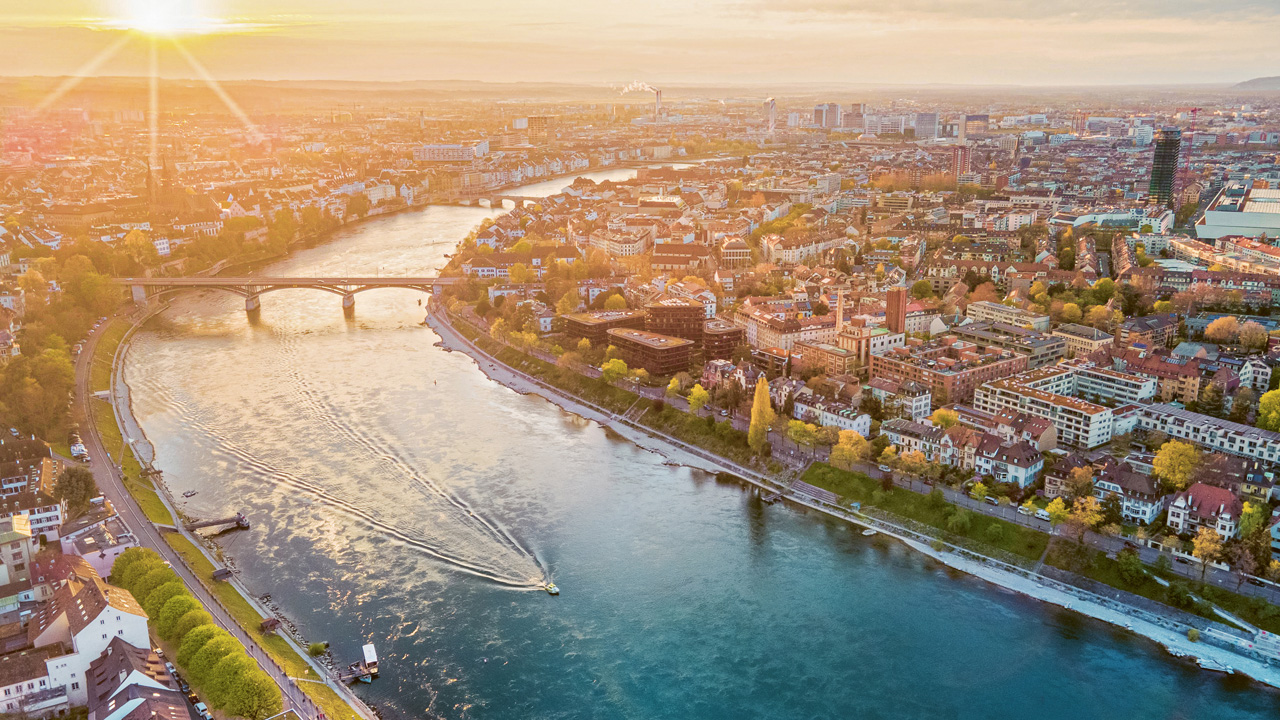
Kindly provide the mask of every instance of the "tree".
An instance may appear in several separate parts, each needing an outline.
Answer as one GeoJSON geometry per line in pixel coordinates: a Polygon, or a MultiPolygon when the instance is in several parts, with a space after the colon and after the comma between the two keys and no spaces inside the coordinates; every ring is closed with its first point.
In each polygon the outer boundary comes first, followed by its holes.
{"type": "Polygon", "coordinates": [[[1080,526],[1080,531],[1077,542],[1083,543],[1085,529],[1098,527],[1103,520],[1103,512],[1100,504],[1095,496],[1077,497],[1073,503],[1069,519],[1080,526]]]}
{"type": "Polygon", "coordinates": [[[895,446],[890,445],[885,448],[878,457],[878,462],[887,466],[892,467],[896,466],[899,460],[897,450],[895,446]]]}
{"type": "Polygon", "coordinates": [[[944,408],[940,408],[933,412],[930,418],[933,424],[944,429],[948,429],[954,426],[958,423],[959,419],[958,412],[944,408]]]}
{"type": "Polygon", "coordinates": [[[816,427],[812,424],[806,423],[799,420],[792,420],[788,422],[787,431],[787,437],[793,441],[798,447],[805,447],[812,448],[816,442],[816,427]]]}
{"type": "Polygon", "coordinates": [[[1275,431],[1280,431],[1280,390],[1272,390],[1263,394],[1259,401],[1257,415],[1255,422],[1256,426],[1261,429],[1275,431]]]}
{"type": "Polygon", "coordinates": [[[1255,575],[1259,566],[1255,555],[1248,546],[1242,543],[1236,543],[1227,550],[1224,559],[1229,563],[1232,573],[1236,576],[1237,582],[1236,591],[1238,592],[1245,579],[1249,576],[1255,575]]]}
{"type": "Polygon", "coordinates": [[[617,357],[606,361],[601,367],[602,379],[611,383],[626,377],[629,375],[629,369],[626,363],[617,357]]]}
{"type": "Polygon", "coordinates": [[[1099,305],[1091,307],[1085,317],[1086,322],[1088,325],[1100,330],[1105,330],[1111,327],[1112,321],[1112,316],[1110,311],[1103,305],[1099,305]]]}
{"type": "Polygon", "coordinates": [[[1126,548],[1117,555],[1117,568],[1122,580],[1131,587],[1141,585],[1146,577],[1146,572],[1140,557],[1135,550],[1126,548]]]}
{"type": "Polygon", "coordinates": [[[558,314],[563,315],[575,313],[581,304],[581,299],[576,290],[577,289],[571,289],[562,296],[556,303],[556,310],[558,314]]]}
{"type": "Polygon", "coordinates": [[[837,445],[831,450],[830,461],[833,466],[843,470],[851,470],[855,463],[865,459],[871,450],[868,442],[861,434],[851,430],[840,431],[837,445]]]}
{"type": "Polygon", "coordinates": [[[1065,493],[1067,498],[1073,501],[1078,498],[1093,495],[1093,473],[1089,466],[1075,467],[1070,471],[1064,484],[1065,493]]]}
{"type": "Polygon", "coordinates": [[[1020,508],[1021,512],[1026,515],[1033,515],[1037,508],[1033,499],[1029,497],[1021,504],[1020,508]]]}
{"type": "Polygon", "coordinates": [[[199,627],[213,624],[213,619],[210,613],[203,609],[198,609],[190,611],[181,617],[173,626],[171,632],[172,638],[180,644],[190,632],[199,627]]]}
{"type": "Polygon", "coordinates": [[[157,616],[168,600],[178,596],[188,594],[184,585],[179,579],[175,579],[156,588],[140,602],[147,615],[152,618],[157,616]]]}
{"type": "Polygon", "coordinates": [[[613,294],[605,301],[604,308],[606,310],[624,310],[628,307],[625,298],[620,294],[613,294]]]}
{"type": "Polygon", "coordinates": [[[152,591],[167,583],[178,579],[172,569],[163,564],[136,578],[126,587],[135,597],[145,599],[150,595],[152,591]]]}
{"type": "Polygon", "coordinates": [[[691,389],[688,397],[689,411],[697,416],[700,411],[710,400],[710,394],[702,387],[700,383],[695,383],[691,389]]]}
{"type": "Polygon", "coordinates": [[[1233,316],[1224,316],[1214,320],[1209,324],[1204,332],[1204,338],[1212,342],[1222,344],[1230,344],[1235,342],[1240,332],[1240,325],[1238,319],[1233,316]]]}
{"type": "Polygon", "coordinates": [[[921,451],[909,451],[899,456],[897,464],[902,471],[910,474],[917,475],[921,473],[927,464],[927,458],[921,451]]]}
{"type": "Polygon", "coordinates": [[[1177,491],[1184,490],[1190,485],[1201,462],[1201,454],[1194,444],[1171,439],[1162,446],[1153,461],[1153,468],[1157,476],[1163,480],[1170,489],[1177,491]]]}
{"type": "Polygon", "coordinates": [[[775,415],[771,405],[768,383],[762,375],[757,381],[754,391],[748,434],[748,444],[754,452],[758,454],[763,452],[764,447],[768,442],[768,432],[775,415]]]}
{"type": "Polygon", "coordinates": [[[523,263],[515,263],[509,267],[509,280],[513,283],[526,283],[531,282],[537,276],[523,263]]]}
{"type": "Polygon", "coordinates": [[[208,640],[190,659],[186,666],[192,683],[198,685],[203,685],[212,678],[212,671],[222,659],[230,655],[244,653],[243,645],[234,637],[224,631],[208,640]]]}
{"type": "Polygon", "coordinates": [[[984,282],[976,287],[970,294],[969,299],[970,303],[977,302],[999,302],[999,297],[993,283],[989,282],[984,282]]]}
{"type": "Polygon", "coordinates": [[[1243,506],[1239,527],[1240,538],[1247,540],[1252,539],[1255,534],[1266,532],[1270,515],[1269,507],[1265,503],[1246,501],[1243,506]]]}
{"type": "Polygon", "coordinates": [[[1101,507],[1103,515],[1103,524],[1107,526],[1118,527],[1124,522],[1123,511],[1123,504],[1119,495],[1115,494],[1110,494],[1101,502],[1101,507]]]}
{"type": "Polygon", "coordinates": [[[163,563],[161,556],[155,551],[149,548],[133,547],[124,551],[120,556],[116,558],[112,566],[111,577],[115,584],[122,585],[121,578],[130,567],[138,562],[154,560],[163,563]]]}
{"type": "Polygon", "coordinates": [[[201,603],[188,594],[182,594],[171,598],[166,602],[154,620],[155,629],[160,636],[165,639],[171,639],[175,638],[174,629],[178,621],[189,612],[202,609],[201,603]]]}
{"type": "Polygon", "coordinates": [[[358,193],[351,196],[348,200],[345,210],[346,216],[360,218],[364,216],[370,209],[370,205],[368,197],[362,193],[358,193]]]}
{"type": "Polygon", "coordinates": [[[1174,309],[1173,303],[1165,300],[1155,301],[1153,308],[1153,312],[1157,314],[1165,314],[1172,313],[1174,309]]]}
{"type": "Polygon", "coordinates": [[[981,501],[989,494],[989,490],[984,483],[978,482],[972,487],[969,494],[973,499],[981,501]]]}
{"type": "Polygon", "coordinates": [[[1208,527],[1201,527],[1199,531],[1193,540],[1193,556],[1201,561],[1201,583],[1203,584],[1209,563],[1217,560],[1221,555],[1223,547],[1222,539],[1215,529],[1208,527]]]}
{"type": "Polygon", "coordinates": [[[952,532],[960,534],[964,533],[970,528],[973,514],[964,508],[956,507],[946,521],[947,529],[952,532]]]}
{"type": "Polygon", "coordinates": [[[1225,414],[1225,399],[1221,388],[1217,382],[1209,382],[1200,395],[1196,410],[1202,414],[1217,418],[1223,418],[1225,414]]]}
{"type": "Polygon", "coordinates": [[[1062,308],[1061,315],[1061,321],[1068,323],[1078,323],[1083,317],[1082,312],[1078,304],[1074,303],[1065,303],[1062,308]]]}
{"type": "Polygon", "coordinates": [[[1247,422],[1250,415],[1257,405],[1257,400],[1256,393],[1250,388],[1246,386],[1238,388],[1232,399],[1231,409],[1228,415],[1230,421],[1243,424],[1247,422]]]}
{"type": "Polygon", "coordinates": [[[180,644],[176,659],[177,664],[184,667],[188,667],[193,657],[209,642],[218,637],[232,637],[225,630],[215,625],[206,625],[195,628],[188,632],[180,644]]]}
{"type": "Polygon", "coordinates": [[[88,509],[92,499],[98,496],[99,492],[92,473],[88,468],[76,465],[66,468],[59,477],[54,495],[59,500],[65,500],[71,513],[78,514],[88,509]]]}
{"type": "Polygon", "coordinates": [[[223,709],[228,716],[248,718],[250,720],[264,720],[280,713],[283,707],[280,690],[274,681],[262,670],[255,668],[249,672],[239,676],[239,682],[232,686],[229,693],[230,698],[223,709]]]}
{"type": "Polygon", "coordinates": [[[1238,343],[1247,349],[1252,350],[1264,350],[1268,342],[1268,332],[1262,325],[1254,321],[1248,321],[1241,326],[1237,337],[1238,343]]]}
{"type": "Polygon", "coordinates": [[[153,241],[141,230],[133,229],[125,237],[123,243],[124,250],[134,261],[143,266],[153,266],[159,262],[159,253],[153,241]]]}
{"type": "Polygon", "coordinates": [[[934,297],[934,293],[930,281],[922,279],[918,281],[912,286],[911,291],[912,296],[917,299],[928,299],[934,297]]]}
{"type": "Polygon", "coordinates": [[[1049,516],[1049,520],[1053,529],[1070,519],[1071,513],[1062,497],[1058,497],[1053,499],[1045,509],[1049,516]]]}
{"type": "Polygon", "coordinates": [[[204,690],[210,706],[216,709],[223,709],[233,696],[240,682],[241,678],[256,668],[254,662],[244,653],[231,653],[220,659],[208,673],[204,683],[204,690]]]}

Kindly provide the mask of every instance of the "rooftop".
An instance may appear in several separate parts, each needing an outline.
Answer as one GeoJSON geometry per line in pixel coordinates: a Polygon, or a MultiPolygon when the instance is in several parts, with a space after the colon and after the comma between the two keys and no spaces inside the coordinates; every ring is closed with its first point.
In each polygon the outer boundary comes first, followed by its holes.
{"type": "Polygon", "coordinates": [[[611,328],[607,332],[610,336],[627,340],[656,349],[667,349],[685,346],[693,346],[693,341],[659,334],[636,329],[624,328],[611,328]]]}

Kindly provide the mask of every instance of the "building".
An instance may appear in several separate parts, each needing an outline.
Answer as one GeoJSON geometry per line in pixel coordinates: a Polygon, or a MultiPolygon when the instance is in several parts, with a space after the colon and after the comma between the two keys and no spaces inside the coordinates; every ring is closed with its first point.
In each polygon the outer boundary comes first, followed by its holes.
{"type": "Polygon", "coordinates": [[[703,303],[690,298],[676,297],[670,297],[650,303],[645,306],[645,330],[651,333],[686,339],[696,344],[701,342],[706,318],[706,312],[703,303]]]}
{"type": "Polygon", "coordinates": [[[610,344],[617,348],[619,354],[631,369],[644,368],[651,376],[665,376],[688,370],[690,366],[695,342],[687,339],[659,334],[647,331],[628,328],[615,328],[607,331],[610,344]]]}
{"type": "Polygon", "coordinates": [[[1054,336],[1028,330],[1022,327],[1003,323],[974,322],[952,328],[949,333],[962,339],[972,342],[982,348],[994,347],[1028,356],[1028,369],[1034,369],[1055,363],[1064,358],[1066,353],[1066,341],[1054,336]]]}
{"type": "Polygon", "coordinates": [[[867,385],[872,396],[880,402],[886,416],[892,418],[903,418],[918,422],[930,415],[932,399],[929,389],[922,384],[914,382],[901,383],[883,378],[873,378],[867,385]]]}
{"type": "Polygon", "coordinates": [[[1169,437],[1189,441],[1211,451],[1218,451],[1253,459],[1269,464],[1280,464],[1280,433],[1261,429],[1188,411],[1183,408],[1167,404],[1153,404],[1142,407],[1138,417],[1138,424],[1143,430],[1161,432],[1169,437]]]}
{"type": "Polygon", "coordinates": [[[7,495],[25,491],[38,485],[45,470],[45,459],[52,459],[52,453],[48,445],[42,441],[32,438],[15,438],[6,436],[0,439],[0,495],[7,495]]]}
{"type": "Polygon", "coordinates": [[[1122,515],[1126,521],[1149,524],[1158,520],[1165,507],[1165,500],[1156,481],[1148,475],[1137,471],[1129,462],[1121,462],[1103,452],[1087,453],[1075,451],[1059,459],[1052,472],[1046,474],[1045,496],[1050,499],[1063,496],[1066,490],[1066,482],[1073,470],[1082,467],[1088,468],[1093,476],[1094,489],[1093,494],[1101,501],[1114,496],[1120,500],[1122,515]]]}
{"type": "Polygon", "coordinates": [[[1176,183],[1181,154],[1181,131],[1176,128],[1161,128],[1154,133],[1154,151],[1149,185],[1148,200],[1149,204],[1175,209],[1176,191],[1176,183]]]}
{"type": "Polygon", "coordinates": [[[1270,238],[1280,237],[1280,214],[1277,210],[1277,205],[1280,201],[1280,191],[1267,183],[1254,184],[1245,180],[1227,182],[1209,204],[1195,225],[1196,236],[1202,239],[1213,240],[1227,236],[1242,236],[1254,239],[1264,235],[1270,238]]]}
{"type": "Polygon", "coordinates": [[[938,137],[939,131],[938,113],[916,113],[913,125],[916,139],[921,140],[934,139],[938,137]]]}
{"type": "Polygon", "coordinates": [[[1092,327],[1069,323],[1064,323],[1053,330],[1051,334],[1064,339],[1066,343],[1067,357],[1088,356],[1097,351],[1111,346],[1114,340],[1113,336],[1092,327]]]}
{"type": "Polygon", "coordinates": [[[1010,443],[1004,441],[997,436],[988,434],[984,436],[976,452],[974,470],[982,474],[992,476],[996,482],[1017,484],[1021,488],[1028,487],[1037,480],[1043,467],[1043,455],[1035,448],[1028,443],[1019,441],[1010,443]]]}
{"type": "Polygon", "coordinates": [[[966,316],[976,321],[982,321],[994,323],[1003,323],[1041,332],[1046,332],[1050,329],[1051,321],[1049,315],[1042,315],[1018,308],[988,301],[971,302],[966,309],[966,316]]]}
{"type": "Polygon", "coordinates": [[[1232,539],[1238,534],[1239,524],[1242,513],[1242,502],[1228,489],[1196,482],[1186,490],[1174,495],[1169,505],[1167,524],[1177,534],[1196,534],[1201,527],[1213,528],[1223,539],[1232,539]]]}
{"type": "Polygon", "coordinates": [[[821,426],[835,427],[841,430],[851,430],[865,437],[870,436],[872,419],[869,415],[859,412],[849,404],[826,399],[812,392],[796,394],[792,416],[803,421],[821,426]]]}
{"type": "Polygon", "coordinates": [[[985,383],[974,393],[974,408],[993,415],[1005,411],[1017,411],[1045,418],[1054,425],[1060,442],[1076,447],[1093,448],[1110,441],[1114,434],[1122,434],[1131,428],[1118,421],[1116,411],[1108,405],[1145,403],[1153,397],[1156,385],[1154,380],[1097,367],[1090,363],[1062,364],[1027,372],[1017,376],[985,383]]]}
{"type": "Polygon", "coordinates": [[[608,341],[608,329],[623,328],[644,329],[647,315],[642,311],[632,310],[618,310],[616,311],[600,311],[563,315],[564,331],[567,337],[573,340],[587,339],[593,347],[605,347],[608,341]]]}
{"type": "Polygon", "coordinates": [[[156,720],[187,720],[189,716],[185,697],[176,688],[176,682],[159,656],[147,646],[135,647],[116,636],[108,645],[105,651],[90,664],[88,676],[90,720],[124,720],[128,718],[152,718],[156,720]]]}
{"type": "Polygon", "coordinates": [[[951,169],[952,173],[958,178],[971,172],[972,156],[972,148],[968,145],[963,143],[952,147],[951,169]]]}
{"type": "Polygon", "coordinates": [[[702,347],[704,360],[729,360],[736,349],[746,344],[746,334],[744,329],[726,321],[712,318],[703,324],[702,347]]]}
{"type": "Polygon", "coordinates": [[[906,341],[904,333],[894,333],[885,328],[874,325],[862,318],[855,318],[844,325],[835,339],[837,347],[852,354],[861,367],[868,367],[873,355],[885,353],[904,346],[906,341]]]}
{"type": "Polygon", "coordinates": [[[901,334],[906,332],[907,310],[907,289],[903,287],[892,287],[887,291],[886,302],[886,326],[890,333],[901,334]]]}
{"type": "Polygon", "coordinates": [[[1121,324],[1115,343],[1117,347],[1125,348],[1140,343],[1149,348],[1168,347],[1177,335],[1179,323],[1178,316],[1173,313],[1130,317],[1121,324]]]}
{"type": "Polygon", "coordinates": [[[968,402],[977,388],[984,383],[1020,373],[1028,368],[1027,356],[996,348],[979,349],[974,343],[949,335],[925,342],[911,338],[904,346],[871,356],[870,377],[902,382],[917,382],[928,388],[936,405],[944,405],[953,402],[968,402]]]}

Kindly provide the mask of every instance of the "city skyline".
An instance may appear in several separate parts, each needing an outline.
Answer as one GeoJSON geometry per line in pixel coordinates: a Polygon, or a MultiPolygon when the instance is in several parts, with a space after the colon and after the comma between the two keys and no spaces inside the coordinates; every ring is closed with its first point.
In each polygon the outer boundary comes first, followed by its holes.
{"type": "MultiPolygon", "coordinates": [[[[480,7],[390,0],[371,13],[352,0],[248,2],[244,0],[54,0],[36,11],[16,0],[3,0],[0,10],[9,20],[0,32],[0,55],[9,76],[73,74],[123,32],[176,30],[216,77],[232,80],[453,80],[611,84],[640,78],[650,82],[745,85],[757,84],[996,85],[1028,86],[1232,84],[1272,73],[1266,68],[1280,61],[1280,51],[1266,41],[1280,30],[1280,6],[1252,1],[1222,11],[1200,0],[1161,3],[1144,0],[1117,7],[1098,2],[1071,5],[974,0],[957,3],[923,0],[892,5],[814,0],[773,5],[750,0],[705,3],[694,9],[666,0],[639,7],[620,3],[492,2],[480,7]]],[[[96,69],[100,75],[147,75],[146,52],[121,53],[96,69]]],[[[160,72],[165,77],[195,77],[176,54],[162,49],[160,72]]]]}

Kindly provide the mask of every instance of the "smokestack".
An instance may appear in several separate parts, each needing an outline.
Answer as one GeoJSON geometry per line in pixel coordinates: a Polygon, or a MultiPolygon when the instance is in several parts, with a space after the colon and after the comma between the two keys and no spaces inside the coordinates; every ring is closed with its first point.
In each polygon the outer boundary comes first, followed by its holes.
{"type": "Polygon", "coordinates": [[[660,119],[662,112],[662,91],[658,88],[655,92],[655,120],[660,119]]]}
{"type": "Polygon", "coordinates": [[[836,324],[836,335],[838,336],[842,331],[844,324],[844,288],[838,288],[837,293],[836,324]]]}

